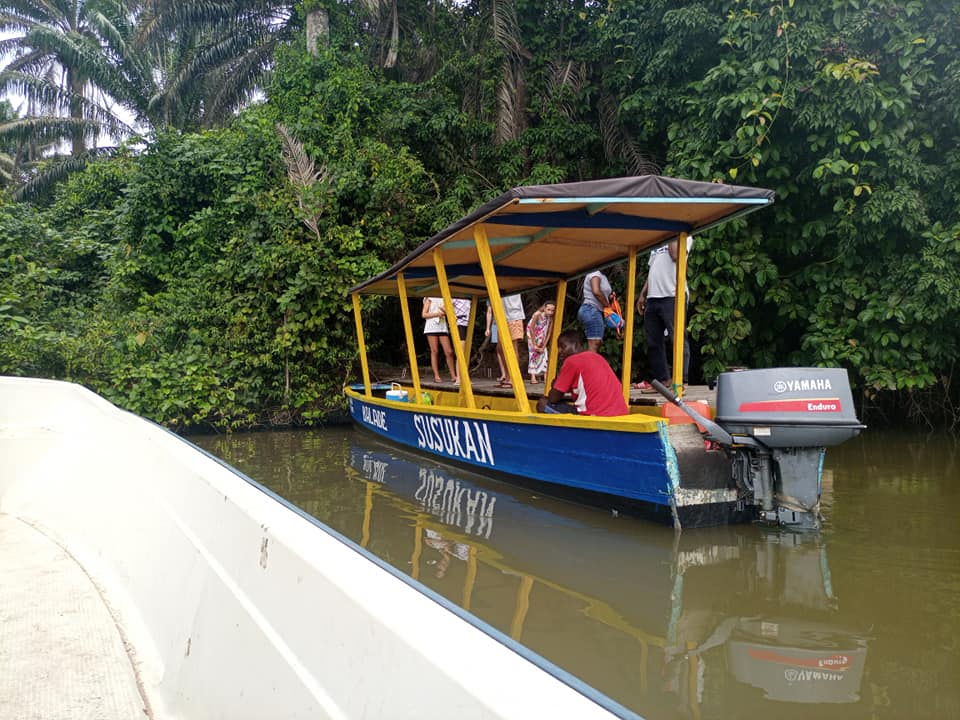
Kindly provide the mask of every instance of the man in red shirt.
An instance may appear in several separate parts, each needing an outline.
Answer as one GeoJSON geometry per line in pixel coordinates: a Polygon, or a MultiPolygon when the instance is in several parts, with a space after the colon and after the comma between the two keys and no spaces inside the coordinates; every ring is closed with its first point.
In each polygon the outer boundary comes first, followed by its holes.
{"type": "Polygon", "coordinates": [[[595,416],[616,416],[630,414],[623,396],[622,385],[604,358],[596,352],[582,349],[577,331],[566,331],[558,337],[558,358],[564,364],[547,395],[539,399],[537,406],[538,411],[546,413],[570,413],[595,416]],[[571,392],[574,396],[574,405],[562,402],[565,392],[571,392]]]}

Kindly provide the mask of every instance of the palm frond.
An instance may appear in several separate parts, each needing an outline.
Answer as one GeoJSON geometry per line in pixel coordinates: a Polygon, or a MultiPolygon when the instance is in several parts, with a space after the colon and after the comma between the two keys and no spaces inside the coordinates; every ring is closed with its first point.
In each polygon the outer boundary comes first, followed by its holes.
{"type": "Polygon", "coordinates": [[[495,130],[495,142],[501,143],[517,139],[526,127],[526,100],[525,81],[522,67],[508,59],[504,63],[502,75],[497,88],[497,116],[495,130]]]}
{"type": "Polygon", "coordinates": [[[0,150],[0,187],[10,183],[14,176],[14,172],[16,165],[16,161],[14,157],[0,150]]]}
{"type": "Polygon", "coordinates": [[[52,116],[35,116],[22,118],[0,124],[0,140],[15,141],[29,141],[41,143],[55,143],[78,132],[87,137],[96,137],[102,128],[101,124],[91,120],[52,116]]]}
{"type": "Polygon", "coordinates": [[[92,150],[78,156],[60,156],[45,160],[34,175],[26,182],[19,186],[10,195],[16,201],[25,201],[32,200],[49,195],[57,184],[65,179],[71,174],[85,168],[90,161],[99,157],[109,156],[115,154],[117,148],[111,147],[92,150]]]}
{"type": "Polygon", "coordinates": [[[8,71],[16,71],[40,76],[48,73],[53,67],[55,63],[47,54],[38,52],[32,52],[23,53],[9,61],[4,69],[8,71]]]}
{"type": "Polygon", "coordinates": [[[616,100],[609,93],[604,93],[600,98],[598,105],[600,132],[606,158],[611,161],[622,161],[630,175],[660,174],[661,169],[656,161],[632,138],[619,122],[618,107],[616,100]]]}
{"type": "Polygon", "coordinates": [[[15,70],[0,72],[0,93],[23,97],[27,102],[39,107],[51,110],[63,110],[69,106],[69,93],[55,83],[46,75],[42,76],[15,70]]]}
{"type": "Polygon", "coordinates": [[[522,38],[516,12],[516,8],[512,0],[491,0],[490,18],[492,35],[496,43],[512,57],[530,59],[532,58],[531,54],[523,47],[522,38]]]}
{"type": "Polygon", "coordinates": [[[204,122],[208,126],[222,122],[249,100],[250,96],[256,91],[258,83],[264,79],[264,68],[272,59],[275,49],[274,43],[251,50],[228,67],[220,69],[211,75],[210,84],[212,91],[208,93],[209,105],[204,122]]]}
{"type": "Polygon", "coordinates": [[[391,23],[390,40],[384,64],[384,68],[392,68],[396,66],[399,52],[399,23],[397,1],[393,0],[392,5],[391,23]]]}
{"type": "Polygon", "coordinates": [[[51,81],[49,77],[39,77],[17,72],[1,72],[0,77],[0,93],[8,93],[21,96],[36,107],[43,108],[52,113],[67,114],[71,107],[77,109],[83,118],[98,125],[103,133],[116,137],[131,133],[133,129],[114,112],[94,101],[70,93],[51,81]]]}
{"type": "Polygon", "coordinates": [[[282,157],[287,169],[288,178],[297,195],[298,205],[302,213],[302,221],[320,240],[319,221],[323,211],[322,202],[318,202],[318,197],[314,190],[317,185],[324,186],[329,182],[329,174],[324,165],[318,170],[302,145],[283,124],[277,123],[276,129],[282,143],[282,157]]]}
{"type": "Polygon", "coordinates": [[[549,61],[545,81],[546,93],[554,107],[563,115],[568,118],[573,119],[577,113],[569,100],[581,94],[586,84],[586,69],[582,63],[555,61],[549,61]]]}

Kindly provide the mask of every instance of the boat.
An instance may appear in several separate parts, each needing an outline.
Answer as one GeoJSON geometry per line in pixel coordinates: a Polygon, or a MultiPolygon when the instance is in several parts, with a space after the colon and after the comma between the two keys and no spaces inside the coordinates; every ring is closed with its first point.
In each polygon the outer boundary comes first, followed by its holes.
{"type": "Polygon", "coordinates": [[[0,594],[8,666],[17,669],[0,688],[5,717],[281,718],[594,718],[636,718],[634,714],[222,462],[161,427],[118,408],[82,386],[59,381],[0,377],[0,560],[11,590],[0,594]],[[67,571],[78,595],[59,592],[67,571]],[[94,625],[98,633],[90,640],[83,636],[94,625]]]}
{"type": "MultiPolygon", "coordinates": [[[[507,327],[501,297],[529,291],[556,292],[556,317],[562,320],[568,285],[591,271],[626,262],[625,322],[621,382],[625,400],[630,398],[637,264],[640,254],[678,238],[677,295],[686,293],[687,238],[769,206],[775,199],[771,190],[650,175],[512,188],[433,236],[388,269],[350,289],[362,380],[344,386],[350,414],[357,426],[403,446],[564,497],[669,523],[680,528],[753,521],[813,530],[820,526],[820,481],[825,448],[855,437],[864,427],[857,419],[845,368],[765,368],[723,373],[717,379],[716,404],[685,402],[681,372],[686,321],[684,303],[677,303],[672,388],[655,383],[666,402],[660,406],[630,405],[630,414],[618,418],[537,414],[511,342],[502,344],[513,394],[506,398],[473,386],[468,365],[474,338],[453,345],[461,382],[458,388],[431,385],[420,379],[409,302],[411,298],[443,297],[449,327],[456,327],[452,298],[471,298],[471,329],[481,300],[489,300],[498,327],[507,327]],[[363,321],[363,297],[397,297],[408,350],[409,375],[395,384],[372,382],[363,321]]],[[[557,332],[549,349],[548,379],[557,376],[557,332]]],[[[390,310],[382,302],[376,305],[379,315],[390,310]]]]}

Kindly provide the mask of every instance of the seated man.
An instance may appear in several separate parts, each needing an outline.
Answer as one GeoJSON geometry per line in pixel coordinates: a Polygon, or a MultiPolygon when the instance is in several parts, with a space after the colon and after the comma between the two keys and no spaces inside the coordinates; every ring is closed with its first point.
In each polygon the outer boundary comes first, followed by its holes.
{"type": "Polygon", "coordinates": [[[571,413],[596,416],[612,416],[627,415],[629,411],[623,396],[621,383],[603,357],[593,350],[582,350],[578,332],[568,331],[561,334],[558,339],[558,359],[564,364],[547,395],[539,399],[537,406],[538,411],[546,413],[571,413]],[[563,403],[563,397],[566,392],[574,393],[574,404],[563,403]]]}

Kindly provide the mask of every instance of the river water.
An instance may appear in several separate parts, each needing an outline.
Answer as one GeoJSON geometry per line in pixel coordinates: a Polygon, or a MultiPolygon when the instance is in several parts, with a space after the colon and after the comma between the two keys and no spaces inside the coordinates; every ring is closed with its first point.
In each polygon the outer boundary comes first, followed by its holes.
{"type": "Polygon", "coordinates": [[[824,474],[824,528],[817,534],[795,534],[742,526],[675,532],[668,528],[548,498],[395,448],[352,428],[191,438],[195,442],[365,548],[649,720],[684,718],[842,718],[847,719],[960,718],[960,444],[951,438],[874,431],[827,452],[824,474]]]}

